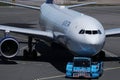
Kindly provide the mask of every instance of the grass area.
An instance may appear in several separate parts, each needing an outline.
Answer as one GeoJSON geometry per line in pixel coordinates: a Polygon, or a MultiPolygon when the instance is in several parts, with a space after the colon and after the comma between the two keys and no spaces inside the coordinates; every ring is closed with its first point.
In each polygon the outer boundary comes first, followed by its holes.
{"type": "Polygon", "coordinates": [[[12,6],[10,4],[0,3],[0,6],[12,6]]]}

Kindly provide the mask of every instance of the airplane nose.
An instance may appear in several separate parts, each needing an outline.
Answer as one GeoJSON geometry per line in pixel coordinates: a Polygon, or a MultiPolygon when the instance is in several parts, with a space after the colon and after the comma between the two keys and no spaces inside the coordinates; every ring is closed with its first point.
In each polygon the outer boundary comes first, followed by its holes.
{"type": "Polygon", "coordinates": [[[83,49],[84,53],[89,53],[85,55],[89,56],[93,56],[94,55],[102,49],[103,42],[102,44],[100,40],[98,39],[100,38],[94,38],[96,37],[92,38],[92,36],[89,40],[88,38],[86,42],[84,45],[83,43],[84,47],[83,49]]]}
{"type": "Polygon", "coordinates": [[[87,42],[92,45],[96,45],[100,44],[100,41],[97,39],[93,39],[95,38],[91,39],[87,42]]]}
{"type": "Polygon", "coordinates": [[[87,43],[93,45],[97,45],[101,43],[100,40],[100,38],[95,36],[91,36],[90,38],[90,36],[86,38],[87,43]]]}

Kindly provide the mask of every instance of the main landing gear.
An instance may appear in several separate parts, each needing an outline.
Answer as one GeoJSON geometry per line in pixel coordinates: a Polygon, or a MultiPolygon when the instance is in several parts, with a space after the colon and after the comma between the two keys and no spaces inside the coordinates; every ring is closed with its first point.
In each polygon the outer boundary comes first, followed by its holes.
{"type": "Polygon", "coordinates": [[[37,53],[35,49],[33,49],[34,44],[32,43],[33,39],[32,37],[28,37],[28,49],[26,49],[23,51],[23,55],[24,59],[36,59],[37,57],[37,53]]]}

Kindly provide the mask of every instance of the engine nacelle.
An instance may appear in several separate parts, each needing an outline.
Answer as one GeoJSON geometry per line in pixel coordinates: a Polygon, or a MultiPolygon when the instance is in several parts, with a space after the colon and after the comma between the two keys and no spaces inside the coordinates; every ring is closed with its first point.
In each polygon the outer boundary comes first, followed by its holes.
{"type": "Polygon", "coordinates": [[[0,52],[2,55],[3,56],[7,58],[11,58],[15,56],[16,56],[17,52],[18,54],[19,44],[17,40],[11,37],[6,37],[2,39],[1,38],[0,45],[0,52]]]}

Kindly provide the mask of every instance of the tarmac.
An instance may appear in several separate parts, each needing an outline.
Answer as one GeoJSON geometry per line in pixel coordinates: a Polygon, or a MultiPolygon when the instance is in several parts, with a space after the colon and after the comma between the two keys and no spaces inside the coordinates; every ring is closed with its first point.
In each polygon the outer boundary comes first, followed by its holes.
{"type": "MultiPolygon", "coordinates": [[[[96,2],[96,4],[103,4],[107,5],[105,4],[114,5],[120,5],[120,0],[54,0],[54,3],[59,4],[63,4],[61,5],[66,4],[75,4],[89,2],[96,2]]],[[[15,0],[16,3],[18,3],[30,5],[39,6],[47,0],[15,0]]],[[[4,0],[7,1],[13,1],[11,0],[4,0]]]]}
{"type": "MultiPolygon", "coordinates": [[[[24,60],[22,56],[23,55],[22,51],[26,48],[27,48],[27,45],[21,43],[20,46],[19,54],[14,58],[5,63],[1,61],[0,62],[0,80],[76,80],[74,79],[65,78],[65,67],[68,60],[67,59],[71,58],[71,55],[63,49],[59,49],[59,48],[53,51],[57,54],[49,53],[52,57],[53,56],[52,58],[46,55],[47,56],[41,56],[39,55],[36,60],[24,60]]],[[[0,24],[5,25],[20,27],[24,28],[35,29],[40,29],[39,22],[39,11],[12,6],[13,7],[0,7],[0,24]]],[[[97,80],[119,80],[120,78],[119,74],[120,72],[120,62],[119,64],[120,49],[119,44],[120,46],[120,38],[118,37],[112,37],[106,39],[106,43],[103,50],[105,50],[106,54],[107,55],[105,60],[104,61],[104,75],[97,80]]],[[[94,17],[100,21],[103,25],[105,29],[116,28],[120,27],[120,6],[95,6],[93,7],[82,7],[74,8],[74,10],[76,10],[86,14],[94,17]]],[[[25,36],[20,34],[16,34],[12,33],[11,35],[18,39],[20,41],[27,41],[27,36],[25,36]]],[[[0,34],[2,38],[3,35],[3,32],[1,30],[0,34]]],[[[80,80],[84,80],[86,79],[82,79],[80,80]]],[[[75,79],[78,80],[80,79],[75,79]]]]}

